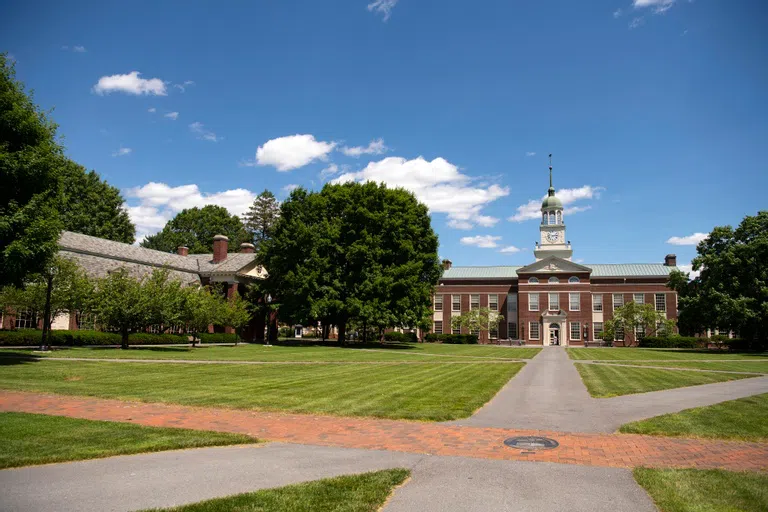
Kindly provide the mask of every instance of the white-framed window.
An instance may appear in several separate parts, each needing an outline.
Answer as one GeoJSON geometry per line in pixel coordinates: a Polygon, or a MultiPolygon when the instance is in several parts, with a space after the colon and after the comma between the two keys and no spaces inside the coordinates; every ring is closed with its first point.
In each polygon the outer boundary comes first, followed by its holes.
{"type": "Polygon", "coordinates": [[[656,311],[665,312],[666,312],[666,296],[663,292],[659,294],[655,294],[655,307],[656,311]]]}
{"type": "Polygon", "coordinates": [[[548,296],[548,300],[549,304],[548,307],[549,311],[559,311],[560,307],[559,306],[559,294],[557,293],[549,293],[548,296]]]}
{"type": "Polygon", "coordinates": [[[581,339],[580,323],[578,322],[571,322],[570,325],[570,340],[576,341],[581,339]]]}
{"type": "Polygon", "coordinates": [[[633,302],[635,302],[637,304],[643,304],[644,302],[644,294],[642,293],[634,293],[633,296],[633,302]]]}
{"type": "Polygon", "coordinates": [[[562,212],[558,210],[556,213],[557,219],[557,224],[562,224],[562,212]]]}
{"type": "Polygon", "coordinates": [[[546,224],[547,222],[548,216],[546,212],[543,212],[542,215],[542,224],[546,224]]]}
{"type": "Polygon", "coordinates": [[[434,311],[443,311],[443,296],[444,295],[440,294],[439,295],[435,295],[434,300],[434,311]]]}
{"type": "Polygon", "coordinates": [[[623,294],[613,294],[613,308],[614,310],[623,306],[624,304],[624,298],[623,294]]]}
{"type": "Polygon", "coordinates": [[[552,284],[556,284],[559,283],[559,279],[558,278],[553,276],[548,279],[548,283],[552,284]]]}
{"type": "Polygon", "coordinates": [[[549,224],[551,225],[555,224],[556,218],[555,213],[553,212],[549,212],[549,224]]]}
{"type": "Polygon", "coordinates": [[[436,334],[442,334],[443,332],[443,322],[441,321],[435,321],[434,323],[433,332],[436,334]]]}
{"type": "Polygon", "coordinates": [[[528,283],[531,284],[538,284],[539,282],[538,278],[534,277],[531,277],[528,279],[528,283]]]}
{"type": "Polygon", "coordinates": [[[617,326],[615,329],[614,337],[614,341],[624,341],[624,332],[623,327],[617,326]]]}
{"type": "Polygon", "coordinates": [[[593,325],[593,336],[594,340],[601,340],[603,336],[604,329],[603,322],[594,322],[593,325]]]}
{"type": "Polygon", "coordinates": [[[15,329],[33,329],[37,328],[37,316],[29,310],[25,308],[20,308],[15,313],[15,329]]]}
{"type": "Polygon", "coordinates": [[[470,334],[474,335],[479,336],[480,332],[480,330],[478,329],[470,329],[470,334]]]}
{"type": "Polygon", "coordinates": [[[530,293],[529,296],[529,311],[539,311],[539,294],[537,293],[530,293]]]}
{"type": "Polygon", "coordinates": [[[454,327],[452,330],[452,334],[461,334],[461,328],[459,327],[454,327]]]}
{"type": "Polygon", "coordinates": [[[602,312],[603,310],[603,295],[601,294],[594,294],[592,295],[592,299],[593,311],[596,312],[602,312]]]}
{"type": "Polygon", "coordinates": [[[579,283],[580,281],[579,277],[573,276],[569,278],[568,282],[573,284],[574,283],[579,283]]]}
{"type": "Polygon", "coordinates": [[[640,325],[639,325],[635,327],[635,340],[640,340],[644,338],[645,336],[645,327],[640,325]]]}
{"type": "Polygon", "coordinates": [[[76,315],[76,321],[78,330],[95,330],[95,320],[93,315],[80,313],[78,312],[76,315]]]}
{"type": "Polygon", "coordinates": [[[461,295],[459,294],[455,294],[451,296],[452,298],[452,311],[461,311],[461,295]]]}
{"type": "Polygon", "coordinates": [[[488,306],[491,311],[498,311],[499,307],[498,300],[498,294],[489,294],[488,297],[488,306]]]}
{"type": "Polygon", "coordinates": [[[518,339],[517,324],[516,322],[508,322],[508,330],[507,337],[510,339],[518,339]]]}
{"type": "Polygon", "coordinates": [[[518,299],[517,294],[507,294],[507,309],[508,313],[516,313],[518,309],[518,299]]]}
{"type": "Polygon", "coordinates": [[[580,292],[570,292],[569,295],[569,311],[580,311],[580,292]]]}
{"type": "Polygon", "coordinates": [[[529,325],[529,339],[534,340],[539,340],[540,338],[539,327],[539,323],[537,322],[530,322],[529,325]]]}
{"type": "Polygon", "coordinates": [[[498,339],[498,324],[491,324],[489,327],[489,339],[498,339]]]}
{"type": "Polygon", "coordinates": [[[470,310],[474,310],[479,309],[480,305],[480,295],[478,294],[471,294],[470,297],[470,310]]]}

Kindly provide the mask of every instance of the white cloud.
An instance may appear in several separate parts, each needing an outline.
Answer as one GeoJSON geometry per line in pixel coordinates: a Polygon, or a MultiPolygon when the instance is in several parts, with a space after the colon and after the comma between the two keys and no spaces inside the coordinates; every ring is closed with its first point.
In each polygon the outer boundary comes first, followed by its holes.
{"type": "Polygon", "coordinates": [[[201,139],[214,142],[218,142],[222,138],[217,136],[213,131],[207,130],[201,122],[194,122],[189,125],[189,129],[194,133],[197,134],[198,138],[201,139]]]}
{"type": "Polygon", "coordinates": [[[616,18],[617,18],[621,16],[623,11],[620,8],[613,12],[613,17],[616,18]]]}
{"type": "Polygon", "coordinates": [[[264,166],[269,165],[273,166],[279,171],[283,172],[302,167],[318,159],[325,160],[327,156],[336,146],[336,142],[317,141],[312,134],[297,134],[278,138],[267,141],[264,145],[258,147],[256,153],[256,164],[264,166]]]}
{"type": "Polygon", "coordinates": [[[644,19],[641,15],[641,17],[636,17],[632,19],[628,25],[629,29],[634,29],[639,27],[644,24],[644,19]]]}
{"type": "Polygon", "coordinates": [[[697,232],[690,235],[681,237],[675,236],[669,238],[666,243],[674,245],[696,245],[703,240],[710,234],[706,233],[697,232]]]}
{"type": "Polygon", "coordinates": [[[177,120],[179,116],[179,112],[170,112],[165,114],[164,113],[164,117],[174,120],[177,120]]]}
{"type": "Polygon", "coordinates": [[[497,247],[497,242],[501,240],[501,236],[483,235],[476,235],[478,236],[466,237],[462,237],[459,242],[463,245],[467,245],[474,246],[481,248],[493,248],[497,247]]]}
{"type": "Polygon", "coordinates": [[[536,155],[536,152],[526,152],[525,155],[527,157],[531,157],[536,155]]]}
{"type": "Polygon", "coordinates": [[[697,271],[694,271],[693,268],[692,264],[689,264],[685,265],[678,265],[678,267],[682,272],[690,274],[689,275],[689,279],[694,279],[700,275],[701,270],[697,271]]]}
{"type": "Polygon", "coordinates": [[[167,95],[166,85],[160,78],[145,79],[141,78],[139,71],[133,71],[127,74],[106,76],[101,77],[97,83],[93,88],[94,92],[101,95],[113,92],[122,92],[127,94],[140,95],[152,95],[163,96],[167,95]]]}
{"type": "MultiPolygon", "coordinates": [[[[561,201],[564,207],[564,215],[586,211],[592,207],[588,205],[572,205],[574,202],[596,198],[600,198],[600,193],[605,189],[602,187],[594,187],[587,185],[573,189],[561,189],[556,191],[556,195],[561,201]]],[[[512,216],[508,218],[509,221],[520,222],[541,218],[541,202],[545,196],[538,200],[531,200],[517,208],[517,212],[512,216]]]]}
{"type": "Polygon", "coordinates": [[[499,250],[498,252],[507,254],[516,253],[520,252],[522,250],[514,246],[508,246],[499,250]]]}
{"type": "Polygon", "coordinates": [[[383,139],[379,138],[371,141],[368,146],[359,146],[351,147],[345,146],[340,149],[341,152],[347,156],[358,157],[364,154],[384,154],[388,149],[385,145],[383,139]]]}
{"type": "Polygon", "coordinates": [[[475,225],[488,226],[495,224],[499,220],[482,214],[483,207],[499,198],[509,195],[509,188],[494,184],[482,187],[473,185],[471,177],[460,172],[458,167],[439,157],[429,162],[422,157],[410,160],[400,157],[388,157],[378,161],[371,162],[360,172],[347,172],[336,178],[332,183],[340,183],[349,181],[364,182],[369,181],[386,183],[389,187],[402,187],[414,193],[418,200],[426,204],[433,213],[445,213],[448,217],[448,226],[459,229],[469,229],[475,225]]]}
{"type": "Polygon", "coordinates": [[[77,45],[79,46],[74,46],[72,50],[75,52],[80,53],[84,53],[87,51],[85,47],[83,46],[77,45]]]}
{"type": "Polygon", "coordinates": [[[282,190],[286,193],[289,193],[299,187],[299,185],[295,184],[289,184],[283,187],[282,186],[282,190]]]}
{"type": "Polygon", "coordinates": [[[375,0],[368,4],[367,8],[370,12],[374,12],[382,14],[385,22],[390,18],[392,9],[394,8],[398,1],[399,0],[375,0]]]}
{"type": "Polygon", "coordinates": [[[113,152],[112,155],[114,157],[120,156],[124,156],[128,155],[132,153],[132,148],[120,147],[117,151],[113,152]]]}
{"type": "Polygon", "coordinates": [[[156,112],[156,108],[154,107],[152,107],[148,109],[149,114],[150,113],[154,113],[156,112]]]}
{"type": "Polygon", "coordinates": [[[185,81],[181,84],[175,83],[177,84],[173,84],[173,87],[177,89],[183,93],[186,89],[186,87],[193,85],[195,85],[195,82],[191,80],[186,80],[188,81],[185,81]]]}
{"type": "Polygon", "coordinates": [[[341,171],[338,165],[334,163],[330,163],[327,167],[321,170],[320,175],[320,180],[325,180],[332,176],[336,175],[341,171]]]}
{"type": "Polygon", "coordinates": [[[676,0],[633,0],[633,7],[637,9],[652,7],[655,14],[661,14],[665,12],[671,8],[675,4],[676,0]]]}

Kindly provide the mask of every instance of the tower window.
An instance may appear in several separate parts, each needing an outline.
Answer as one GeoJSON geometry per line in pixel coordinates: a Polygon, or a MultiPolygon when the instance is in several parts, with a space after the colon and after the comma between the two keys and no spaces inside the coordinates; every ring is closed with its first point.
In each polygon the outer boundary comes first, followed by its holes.
{"type": "Polygon", "coordinates": [[[559,283],[559,279],[558,278],[553,276],[548,279],[548,282],[552,284],[559,283]]]}
{"type": "Polygon", "coordinates": [[[580,281],[578,277],[574,276],[572,277],[570,277],[568,281],[570,283],[579,283],[580,281]]]}
{"type": "Polygon", "coordinates": [[[532,277],[528,279],[528,283],[531,284],[536,284],[540,281],[535,277],[532,277]]]}
{"type": "Polygon", "coordinates": [[[555,213],[553,212],[549,212],[549,222],[547,222],[551,225],[555,224],[555,213]]]}
{"type": "Polygon", "coordinates": [[[561,211],[557,211],[556,213],[557,217],[557,224],[562,224],[562,213],[561,211]]]}

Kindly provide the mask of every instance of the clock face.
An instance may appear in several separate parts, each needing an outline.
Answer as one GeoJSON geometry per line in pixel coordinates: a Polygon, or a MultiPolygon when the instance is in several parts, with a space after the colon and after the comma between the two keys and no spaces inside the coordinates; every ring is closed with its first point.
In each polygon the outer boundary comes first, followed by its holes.
{"type": "Polygon", "coordinates": [[[547,241],[551,242],[555,242],[558,241],[559,237],[559,233],[557,232],[548,232],[546,236],[547,241]]]}

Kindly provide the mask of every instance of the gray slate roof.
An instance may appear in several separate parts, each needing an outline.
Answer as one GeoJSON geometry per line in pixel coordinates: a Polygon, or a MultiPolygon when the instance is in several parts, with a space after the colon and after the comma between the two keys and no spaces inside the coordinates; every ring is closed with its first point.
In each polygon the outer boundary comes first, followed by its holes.
{"type": "MultiPolygon", "coordinates": [[[[142,278],[152,273],[158,266],[147,265],[128,262],[115,259],[68,251],[60,249],[59,254],[63,257],[75,262],[81,267],[90,278],[101,278],[106,277],[109,273],[122,268],[127,270],[129,275],[135,278],[142,278]]],[[[169,278],[181,281],[184,285],[197,284],[201,282],[198,274],[194,272],[183,272],[176,270],[171,270],[169,278]]]]}
{"type": "MultiPolygon", "coordinates": [[[[592,269],[591,277],[661,277],[668,276],[673,271],[679,268],[672,266],[667,266],[661,263],[635,264],[588,264],[583,265],[592,269]]],[[[517,271],[523,266],[469,266],[463,267],[455,266],[444,271],[442,279],[517,279],[517,271]]]]}

